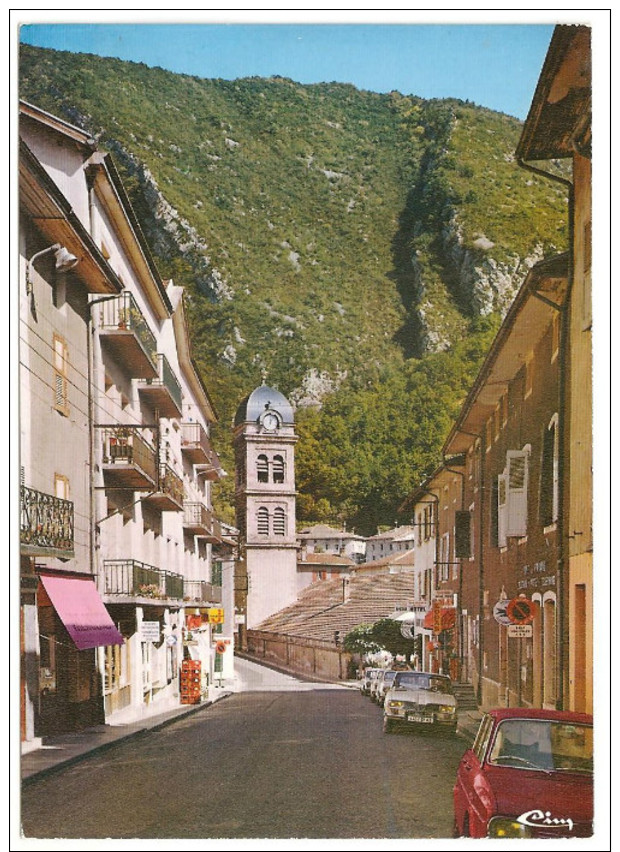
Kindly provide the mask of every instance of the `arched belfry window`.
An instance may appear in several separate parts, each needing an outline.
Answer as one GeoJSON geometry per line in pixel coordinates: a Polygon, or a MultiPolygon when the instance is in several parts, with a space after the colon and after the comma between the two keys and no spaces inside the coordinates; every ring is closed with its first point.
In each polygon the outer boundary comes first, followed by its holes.
{"type": "Polygon", "coordinates": [[[267,507],[259,507],[257,511],[257,530],[259,535],[269,536],[269,513],[267,507]]]}
{"type": "Polygon", "coordinates": [[[273,458],[273,482],[281,484],[285,482],[285,464],[284,459],[282,455],[275,455],[273,458]]]}
{"type": "Polygon", "coordinates": [[[278,507],[274,509],[273,523],[273,527],[274,535],[284,536],[286,532],[286,522],[285,511],[282,507],[278,507]]]}
{"type": "Polygon", "coordinates": [[[257,457],[257,477],[259,483],[267,483],[269,475],[269,464],[267,456],[262,454],[257,457]]]}

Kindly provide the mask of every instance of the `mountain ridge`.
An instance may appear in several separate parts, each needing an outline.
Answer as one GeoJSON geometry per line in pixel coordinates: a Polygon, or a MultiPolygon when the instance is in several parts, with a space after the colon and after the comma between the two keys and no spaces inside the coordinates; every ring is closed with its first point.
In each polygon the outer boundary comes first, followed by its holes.
{"type": "MultiPolygon", "coordinates": [[[[513,155],[522,125],[515,118],[454,99],[428,101],[396,92],[378,94],[339,83],[299,84],[282,77],[212,80],[176,74],[138,63],[24,46],[20,56],[20,96],[90,132],[114,157],[161,273],[185,287],[195,357],[222,417],[219,434],[224,443],[237,402],[265,378],[293,400],[309,448],[318,436],[329,444],[337,422],[349,409],[347,397],[358,399],[360,408],[376,408],[378,395],[396,401],[399,381],[410,412],[411,384],[423,386],[439,361],[460,378],[442,377],[445,399],[432,424],[433,441],[412,432],[402,437],[411,454],[388,463],[411,466],[409,478],[394,473],[377,493],[370,484],[383,478],[370,460],[372,442],[390,437],[360,433],[346,460],[334,449],[334,462],[349,472],[368,467],[363,501],[351,507],[341,484],[322,487],[320,449],[300,449],[301,521],[342,519],[369,528],[379,518],[392,520],[399,502],[397,492],[432,464],[440,446],[440,425],[463,397],[489,337],[534,261],[566,246],[566,209],[561,190],[519,169],[513,155]],[[368,507],[379,498],[384,504],[378,514],[368,507]]],[[[223,489],[223,502],[233,502],[223,489]]]]}

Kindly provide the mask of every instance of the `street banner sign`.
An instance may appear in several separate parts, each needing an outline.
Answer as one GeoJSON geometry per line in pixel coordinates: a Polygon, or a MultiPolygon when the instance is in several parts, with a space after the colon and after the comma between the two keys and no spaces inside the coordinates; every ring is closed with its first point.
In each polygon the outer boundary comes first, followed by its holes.
{"type": "Polygon", "coordinates": [[[533,628],[532,624],[511,624],[508,626],[507,633],[508,637],[517,638],[531,638],[533,635],[533,628]]]}

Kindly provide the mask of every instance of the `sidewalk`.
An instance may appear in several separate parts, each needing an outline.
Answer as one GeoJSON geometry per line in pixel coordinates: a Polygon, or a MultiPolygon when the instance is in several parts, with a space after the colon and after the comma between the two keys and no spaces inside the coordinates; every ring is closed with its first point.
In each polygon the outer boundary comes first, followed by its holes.
{"type": "Polygon", "coordinates": [[[472,744],[474,740],[478,730],[482,714],[479,710],[462,710],[458,715],[457,733],[467,740],[468,747],[472,744]]]}
{"type": "Polygon", "coordinates": [[[45,737],[41,748],[23,754],[20,759],[21,779],[24,784],[52,773],[86,758],[93,752],[108,749],[121,741],[140,736],[150,731],[160,729],[184,717],[202,710],[233,693],[224,688],[215,692],[212,698],[198,705],[179,706],[167,712],[146,717],[134,723],[118,725],[100,725],[77,732],[45,737]]]}

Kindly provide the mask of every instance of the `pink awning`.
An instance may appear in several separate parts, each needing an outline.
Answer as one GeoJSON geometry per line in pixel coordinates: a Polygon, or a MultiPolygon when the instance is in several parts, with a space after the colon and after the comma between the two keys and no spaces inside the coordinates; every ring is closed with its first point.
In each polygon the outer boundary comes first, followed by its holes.
{"type": "Polygon", "coordinates": [[[47,575],[41,574],[40,579],[57,613],[78,649],[83,650],[100,646],[125,644],[123,638],[115,626],[96,588],[94,581],[87,579],[47,575]]]}

